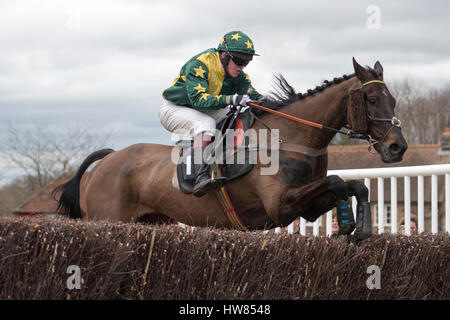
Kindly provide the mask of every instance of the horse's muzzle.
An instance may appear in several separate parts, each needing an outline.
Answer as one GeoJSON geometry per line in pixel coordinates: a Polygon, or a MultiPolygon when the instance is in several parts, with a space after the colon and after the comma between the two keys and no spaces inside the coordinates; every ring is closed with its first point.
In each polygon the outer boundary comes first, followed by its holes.
{"type": "Polygon", "coordinates": [[[386,163],[400,162],[403,158],[403,154],[407,151],[408,146],[406,142],[402,137],[401,139],[397,139],[397,141],[390,143],[383,143],[381,147],[381,152],[382,161],[386,163]]]}

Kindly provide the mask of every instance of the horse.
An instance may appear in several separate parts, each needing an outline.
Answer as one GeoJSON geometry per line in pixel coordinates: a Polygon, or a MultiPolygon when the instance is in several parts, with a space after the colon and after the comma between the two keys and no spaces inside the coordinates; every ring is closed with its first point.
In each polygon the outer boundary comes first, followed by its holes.
{"type": "MultiPolygon", "coordinates": [[[[368,202],[368,190],[360,180],[345,181],[337,176],[327,176],[328,158],[326,148],[339,130],[347,126],[352,134],[364,137],[379,154],[383,162],[388,163],[401,161],[407,145],[401,131],[400,121],[395,117],[394,108],[396,102],[383,79],[383,68],[378,60],[373,67],[363,67],[353,58],[354,73],[328,81],[305,94],[298,94],[283,77],[279,77],[279,89],[268,100],[269,109],[276,110],[279,114],[260,111],[258,121],[254,122],[251,128],[257,131],[266,128],[279,129],[279,136],[282,143],[279,152],[279,168],[277,173],[262,175],[260,170],[268,165],[256,162],[249,173],[228,183],[226,187],[235,210],[239,215],[247,230],[262,230],[287,226],[300,216],[311,222],[352,196],[356,197],[358,205],[356,219],[356,230],[362,239],[371,235],[370,206],[368,202]],[[280,113],[323,125],[322,129],[281,117],[280,113]],[[283,143],[291,147],[283,149],[283,143]]],[[[176,165],[171,159],[174,146],[144,143],[138,143],[117,151],[106,149],[96,151],[85,159],[72,179],[53,191],[61,193],[57,211],[74,219],[131,222],[162,222],[175,221],[192,226],[212,226],[222,228],[236,228],[225,215],[217,200],[214,189],[210,188],[201,199],[181,192],[172,182],[176,165]],[[101,160],[90,172],[84,175],[88,167],[97,160],[101,160]]]]}

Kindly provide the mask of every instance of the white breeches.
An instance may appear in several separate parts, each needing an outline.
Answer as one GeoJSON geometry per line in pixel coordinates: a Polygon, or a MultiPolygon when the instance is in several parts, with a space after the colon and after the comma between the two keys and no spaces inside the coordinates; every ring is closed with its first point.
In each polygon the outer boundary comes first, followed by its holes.
{"type": "Polygon", "coordinates": [[[189,107],[179,106],[165,99],[159,111],[159,116],[161,123],[165,129],[176,134],[181,135],[185,138],[191,139],[200,133],[204,133],[213,136],[215,135],[216,123],[225,118],[230,109],[228,107],[221,109],[202,112],[189,107]]]}

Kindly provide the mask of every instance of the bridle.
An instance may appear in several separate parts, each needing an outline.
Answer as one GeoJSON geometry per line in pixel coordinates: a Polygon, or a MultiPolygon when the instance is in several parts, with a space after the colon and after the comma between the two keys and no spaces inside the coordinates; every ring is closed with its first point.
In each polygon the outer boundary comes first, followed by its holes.
{"type": "MultiPolygon", "coordinates": [[[[263,101],[253,101],[248,103],[249,106],[298,122],[310,126],[318,128],[318,129],[331,131],[345,135],[352,139],[366,140],[369,144],[368,150],[371,151],[374,145],[383,143],[392,129],[396,127],[401,128],[401,122],[398,118],[394,117],[390,119],[386,118],[375,118],[367,111],[366,103],[362,97],[363,92],[360,89],[370,84],[376,83],[386,85],[384,81],[378,80],[372,80],[361,84],[361,87],[353,92],[358,92],[360,100],[364,105],[359,110],[364,113],[357,115],[365,120],[368,124],[372,122],[390,122],[392,125],[386,132],[381,140],[374,139],[367,133],[369,125],[363,126],[361,130],[355,130],[355,127],[352,128],[352,124],[350,122],[350,127],[346,127],[347,131],[340,130],[307,120],[296,117],[288,114],[259,105],[258,103],[263,103],[263,101]]],[[[270,129],[263,121],[254,115],[253,115],[255,119],[263,123],[266,128],[270,129]]],[[[350,108],[352,103],[350,100],[350,108]]]]}
{"type": "MultiPolygon", "coordinates": [[[[398,118],[394,116],[391,118],[374,118],[366,108],[366,118],[368,123],[375,122],[390,122],[391,126],[386,132],[381,140],[378,140],[374,139],[369,135],[365,132],[363,133],[367,134],[367,139],[366,139],[369,143],[369,151],[371,151],[372,147],[376,144],[383,144],[385,140],[391,131],[396,127],[401,128],[401,122],[398,118]]],[[[361,88],[362,88],[370,84],[376,83],[381,84],[386,86],[386,82],[379,80],[370,80],[372,81],[368,81],[361,84],[361,88]]]]}

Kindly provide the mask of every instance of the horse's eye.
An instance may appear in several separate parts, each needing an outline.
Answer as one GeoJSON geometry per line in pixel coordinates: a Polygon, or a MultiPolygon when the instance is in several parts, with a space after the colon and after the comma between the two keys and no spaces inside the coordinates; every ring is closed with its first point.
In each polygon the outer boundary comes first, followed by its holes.
{"type": "Polygon", "coordinates": [[[369,97],[368,100],[370,104],[375,104],[377,100],[375,97],[369,97]]]}

